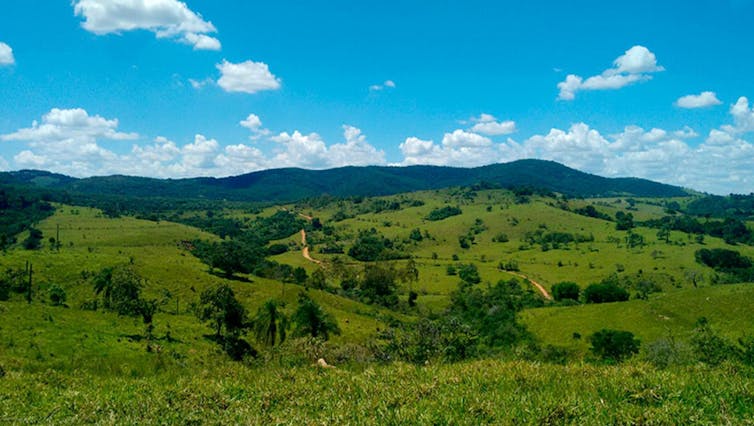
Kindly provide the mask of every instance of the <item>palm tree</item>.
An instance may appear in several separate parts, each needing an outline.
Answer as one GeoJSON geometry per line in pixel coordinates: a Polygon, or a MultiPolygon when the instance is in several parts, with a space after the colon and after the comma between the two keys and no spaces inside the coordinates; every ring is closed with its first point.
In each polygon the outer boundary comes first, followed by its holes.
{"type": "Polygon", "coordinates": [[[258,310],[253,320],[253,329],[256,339],[260,342],[269,346],[274,346],[278,343],[283,343],[286,337],[286,332],[289,325],[287,316],[280,310],[285,304],[272,299],[267,301],[258,310]]]}
{"type": "Polygon", "coordinates": [[[103,300],[104,308],[109,309],[111,305],[111,296],[113,288],[112,276],[114,268],[110,267],[101,270],[93,279],[93,285],[96,295],[103,294],[103,300]]]}
{"type": "Polygon", "coordinates": [[[334,317],[325,311],[314,301],[306,294],[302,292],[299,294],[298,307],[293,316],[293,320],[296,324],[295,335],[300,336],[309,336],[328,340],[331,333],[339,335],[341,331],[334,317]]]}

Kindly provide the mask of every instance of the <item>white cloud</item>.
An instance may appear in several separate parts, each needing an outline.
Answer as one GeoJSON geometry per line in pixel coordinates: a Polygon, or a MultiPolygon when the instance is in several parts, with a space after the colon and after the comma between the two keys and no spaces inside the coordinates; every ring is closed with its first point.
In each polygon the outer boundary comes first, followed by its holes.
{"type": "Polygon", "coordinates": [[[0,42],[0,66],[11,65],[15,64],[15,59],[13,53],[13,49],[7,44],[3,42],[0,42]]]}
{"type": "Polygon", "coordinates": [[[651,73],[664,71],[664,67],[657,65],[656,55],[650,51],[646,47],[637,45],[632,47],[614,61],[612,67],[599,74],[586,79],[574,74],[569,74],[564,81],[558,83],[559,95],[558,100],[573,100],[577,92],[581,90],[616,90],[637,82],[649,80],[652,78],[651,73]]]}
{"type": "Polygon", "coordinates": [[[688,126],[685,126],[683,129],[673,132],[673,134],[676,138],[681,139],[689,139],[694,138],[699,136],[699,135],[695,130],[688,126]]]}
{"type": "Polygon", "coordinates": [[[372,91],[381,91],[390,88],[390,89],[395,88],[396,88],[396,83],[392,80],[387,80],[381,84],[370,85],[369,90],[372,91]]]}
{"type": "Polygon", "coordinates": [[[525,141],[523,148],[527,157],[538,158],[557,161],[582,170],[592,170],[601,169],[604,165],[604,159],[609,153],[609,143],[601,134],[584,123],[578,123],[571,126],[569,130],[551,129],[547,135],[536,135],[525,141]]]}
{"type": "Polygon", "coordinates": [[[203,135],[197,134],[194,139],[194,142],[186,145],[181,148],[182,160],[182,165],[186,170],[210,169],[214,167],[214,160],[220,148],[219,143],[214,139],[209,139],[203,135]]]}
{"type": "Polygon", "coordinates": [[[500,122],[492,115],[483,113],[478,117],[471,120],[476,123],[470,130],[473,132],[485,135],[494,136],[510,134],[516,132],[516,122],[508,120],[500,122]]]}
{"type": "Polygon", "coordinates": [[[112,152],[98,145],[98,140],[132,140],[139,137],[136,133],[118,132],[118,119],[107,119],[97,115],[92,116],[82,109],[62,109],[54,108],[42,117],[41,125],[35,120],[29,128],[20,129],[16,132],[0,136],[0,140],[26,142],[31,149],[16,155],[15,160],[19,166],[43,168],[77,176],[96,174],[100,166],[118,157],[112,152]]]}
{"type": "Polygon", "coordinates": [[[258,115],[252,113],[248,115],[246,119],[245,119],[238,123],[243,127],[244,127],[250,130],[252,134],[249,138],[254,141],[258,140],[264,136],[268,136],[271,132],[267,129],[262,127],[262,122],[258,115]]]}
{"type": "Polygon", "coordinates": [[[201,89],[206,86],[215,84],[215,81],[211,78],[206,78],[202,80],[190,79],[188,80],[190,84],[193,88],[198,90],[201,89]]]}
{"type": "Polygon", "coordinates": [[[1,140],[16,141],[27,141],[34,145],[52,144],[67,141],[93,142],[100,138],[114,140],[126,140],[139,138],[136,133],[125,133],[117,131],[118,119],[106,119],[98,115],[91,116],[82,108],[68,109],[62,109],[54,108],[42,117],[42,125],[34,120],[32,127],[19,130],[13,133],[0,136],[1,140]]]}
{"type": "Polygon", "coordinates": [[[296,130],[291,134],[284,132],[270,139],[284,147],[273,159],[270,166],[274,168],[285,167],[298,167],[325,168],[327,165],[327,148],[325,143],[321,136],[316,133],[312,133],[305,135],[296,130]]]}
{"type": "Polygon", "coordinates": [[[222,63],[216,66],[222,75],[217,82],[219,86],[228,92],[241,92],[251,94],[266,90],[276,90],[280,88],[281,84],[280,79],[275,76],[270,72],[267,64],[259,62],[254,62],[249,60],[236,64],[224,60],[222,63]]]}
{"type": "Polygon", "coordinates": [[[441,145],[436,145],[432,140],[424,140],[414,137],[407,138],[399,147],[404,157],[402,164],[407,165],[425,164],[434,165],[448,165],[470,167],[494,163],[498,161],[499,154],[495,145],[489,138],[473,133],[458,129],[450,133],[445,133],[441,145]]]}
{"type": "Polygon", "coordinates": [[[189,33],[184,36],[182,40],[193,46],[195,50],[221,50],[221,44],[218,39],[204,34],[199,34],[189,33]]]}
{"type": "Polygon", "coordinates": [[[620,73],[637,74],[664,71],[663,67],[657,65],[656,55],[643,46],[637,45],[624,52],[625,54],[617,58],[614,62],[614,73],[620,73]]]}
{"type": "Polygon", "coordinates": [[[348,165],[360,166],[380,164],[385,164],[385,154],[383,150],[378,150],[373,146],[366,142],[366,138],[358,128],[348,125],[343,125],[345,143],[331,145],[328,150],[329,158],[328,165],[332,167],[340,167],[348,165]]]}
{"type": "Polygon", "coordinates": [[[318,169],[333,167],[339,167],[347,165],[372,165],[385,163],[385,155],[383,151],[378,150],[366,142],[365,138],[360,129],[347,125],[343,125],[345,143],[335,144],[328,147],[322,137],[316,133],[305,135],[296,130],[291,134],[284,132],[270,139],[279,144],[283,148],[270,160],[270,167],[302,167],[318,169]]]}
{"type": "Polygon", "coordinates": [[[734,121],[734,125],[723,126],[723,129],[730,133],[742,133],[754,131],[754,108],[749,108],[749,102],[747,97],[740,97],[735,104],[732,105],[730,109],[730,113],[733,117],[734,121]]]}
{"type": "Polygon", "coordinates": [[[88,31],[98,35],[114,33],[119,34],[125,31],[144,30],[153,32],[157,38],[170,38],[186,44],[192,45],[196,50],[219,50],[221,46],[219,40],[206,34],[217,32],[215,26],[210,22],[205,20],[198,14],[189,9],[185,3],[177,0],[74,0],[74,14],[83,18],[82,27],[88,31]]]}
{"type": "Polygon", "coordinates": [[[475,133],[469,132],[459,129],[458,129],[450,133],[446,133],[443,138],[442,142],[443,146],[451,148],[472,147],[486,147],[491,145],[492,141],[488,138],[475,133]]]}
{"type": "Polygon", "coordinates": [[[256,131],[260,129],[262,125],[261,119],[257,115],[252,113],[248,115],[246,119],[242,120],[239,124],[244,127],[253,131],[256,131]]]}
{"type": "Polygon", "coordinates": [[[675,105],[681,108],[692,109],[719,105],[723,103],[717,98],[716,93],[709,91],[705,91],[697,95],[688,95],[680,97],[675,103],[675,105]]]}

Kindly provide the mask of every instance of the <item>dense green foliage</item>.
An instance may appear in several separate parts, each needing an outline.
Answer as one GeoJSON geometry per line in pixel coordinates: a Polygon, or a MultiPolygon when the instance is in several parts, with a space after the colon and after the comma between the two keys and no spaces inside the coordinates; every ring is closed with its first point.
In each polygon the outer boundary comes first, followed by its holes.
{"type": "Polygon", "coordinates": [[[339,335],[341,330],[337,322],[333,316],[327,312],[315,301],[310,298],[307,294],[302,292],[298,297],[298,305],[291,318],[294,323],[294,335],[299,336],[307,336],[324,340],[328,340],[331,335],[339,335]]]}
{"type": "Polygon", "coordinates": [[[460,208],[451,206],[444,206],[446,207],[437,208],[431,211],[426,217],[427,220],[433,221],[437,221],[445,219],[454,216],[462,214],[462,210],[460,208]]]}
{"type": "Polygon", "coordinates": [[[729,276],[733,282],[739,282],[754,281],[754,263],[750,258],[743,256],[737,251],[726,249],[700,249],[695,254],[695,259],[699,262],[729,276]]]}
{"type": "Polygon", "coordinates": [[[156,194],[170,198],[198,198],[255,201],[292,201],[317,196],[325,192],[335,196],[373,196],[477,184],[484,181],[505,188],[526,186],[545,189],[574,196],[604,196],[624,194],[651,197],[669,197],[687,195],[681,188],[633,178],[605,178],[576,171],[554,162],[538,160],[520,160],[514,162],[467,169],[431,166],[391,167],[348,167],[319,171],[296,169],[267,170],[228,178],[202,178],[167,180],[121,176],[96,177],[77,179],[45,172],[12,172],[0,174],[0,182],[35,184],[48,188],[63,189],[72,194],[94,195],[112,194],[124,197],[152,197],[156,194]]]}
{"type": "Polygon", "coordinates": [[[348,251],[348,255],[357,260],[367,262],[381,260],[387,260],[404,259],[409,256],[398,249],[395,242],[381,235],[376,229],[372,229],[360,231],[358,236],[348,251]]]}
{"type": "MultiPolygon", "coordinates": [[[[32,190],[7,186],[1,186],[0,191],[0,250],[5,250],[16,241],[16,236],[25,230],[30,229],[32,225],[53,214],[55,209],[49,202],[49,197],[32,190]]],[[[36,238],[31,236],[24,245],[30,249],[38,248],[41,234],[36,238]]]]}
{"type": "Polygon", "coordinates": [[[570,300],[578,301],[580,294],[580,288],[577,283],[571,282],[561,282],[553,285],[552,290],[552,294],[553,298],[557,301],[570,300]]]}
{"type": "Polygon", "coordinates": [[[629,300],[629,293],[623,288],[611,282],[604,282],[602,283],[597,283],[589,285],[583,290],[582,295],[583,298],[586,303],[604,303],[624,301],[629,300]]]}
{"type": "Polygon", "coordinates": [[[726,197],[720,196],[708,196],[695,200],[688,204],[686,211],[689,214],[697,216],[748,219],[754,217],[754,194],[743,195],[737,194],[732,194],[726,197]]]}
{"type": "Polygon", "coordinates": [[[626,331],[603,329],[590,336],[589,339],[591,346],[590,350],[596,355],[602,359],[607,361],[618,362],[639,352],[640,341],[634,337],[633,333],[626,331]]]}
{"type": "Polygon", "coordinates": [[[572,211],[575,213],[583,216],[600,219],[608,221],[612,221],[614,219],[610,216],[597,210],[594,206],[590,204],[582,208],[578,208],[572,211]]]}
{"type": "Polygon", "coordinates": [[[641,223],[645,226],[663,230],[668,230],[679,231],[691,234],[706,235],[723,239],[726,243],[731,244],[739,243],[750,244],[754,243],[754,235],[744,222],[735,218],[727,218],[724,220],[706,220],[703,222],[691,216],[685,215],[677,215],[673,216],[666,216],[659,219],[648,220],[641,223]]]}

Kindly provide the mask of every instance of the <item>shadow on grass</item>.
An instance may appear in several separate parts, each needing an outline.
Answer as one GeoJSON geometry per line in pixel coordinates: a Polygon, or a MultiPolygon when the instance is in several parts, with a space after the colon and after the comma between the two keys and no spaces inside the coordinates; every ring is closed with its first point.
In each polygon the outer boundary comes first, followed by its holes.
{"type": "Polygon", "coordinates": [[[243,277],[234,275],[230,275],[213,271],[209,271],[209,275],[210,274],[217,277],[225,279],[230,280],[247,283],[253,283],[254,281],[246,277],[243,277]]]}

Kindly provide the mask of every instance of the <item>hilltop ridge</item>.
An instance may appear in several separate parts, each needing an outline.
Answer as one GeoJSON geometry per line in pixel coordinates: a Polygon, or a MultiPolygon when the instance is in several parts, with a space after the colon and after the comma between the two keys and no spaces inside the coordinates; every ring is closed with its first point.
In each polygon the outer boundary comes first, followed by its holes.
{"type": "Polygon", "coordinates": [[[96,177],[78,178],[42,171],[25,170],[0,174],[0,183],[32,185],[84,194],[106,194],[137,197],[200,198],[246,201],[287,202],[324,194],[342,197],[391,195],[406,192],[481,184],[507,188],[526,186],[579,197],[617,196],[660,197],[686,196],[688,192],[682,188],[638,178],[607,178],[579,171],[552,161],[530,159],[472,168],[462,168],[439,166],[418,166],[396,167],[386,166],[346,167],[323,170],[310,170],[295,168],[286,168],[258,171],[236,176],[219,178],[207,177],[176,179],[163,179],[117,175],[96,177]]]}

